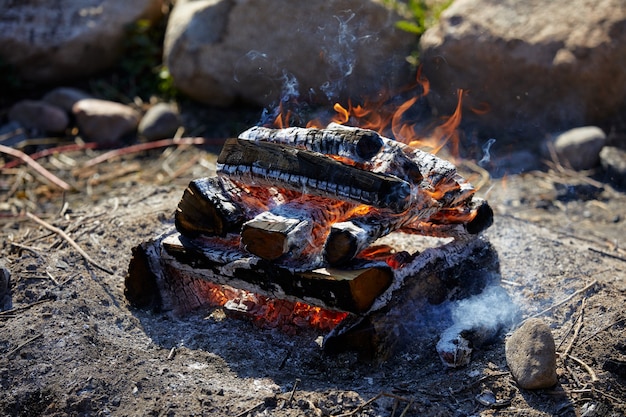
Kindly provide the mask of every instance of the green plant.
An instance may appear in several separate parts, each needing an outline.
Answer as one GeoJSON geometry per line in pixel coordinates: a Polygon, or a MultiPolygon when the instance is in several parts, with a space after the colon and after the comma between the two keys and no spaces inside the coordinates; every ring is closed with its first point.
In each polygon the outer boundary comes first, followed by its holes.
{"type": "Polygon", "coordinates": [[[107,76],[96,79],[91,82],[91,88],[101,96],[112,99],[126,101],[133,101],[134,97],[138,97],[145,101],[154,95],[167,100],[175,98],[177,94],[172,78],[167,69],[162,63],[163,43],[165,33],[166,19],[153,23],[148,20],[140,20],[127,26],[122,55],[117,65],[107,76]]]}
{"type": "Polygon", "coordinates": [[[441,13],[451,4],[453,0],[436,1],[412,0],[403,1],[397,0],[390,0],[390,3],[395,3],[391,6],[407,19],[397,22],[396,26],[401,30],[418,35],[422,35],[426,29],[433,26],[437,21],[441,13]]]}
{"type": "MultiPolygon", "coordinates": [[[[406,32],[417,35],[418,39],[427,29],[435,25],[443,11],[452,4],[453,0],[384,0],[384,3],[404,18],[396,23],[397,28],[406,32]]],[[[417,66],[419,62],[419,53],[416,49],[407,59],[412,64],[417,66]]]]}

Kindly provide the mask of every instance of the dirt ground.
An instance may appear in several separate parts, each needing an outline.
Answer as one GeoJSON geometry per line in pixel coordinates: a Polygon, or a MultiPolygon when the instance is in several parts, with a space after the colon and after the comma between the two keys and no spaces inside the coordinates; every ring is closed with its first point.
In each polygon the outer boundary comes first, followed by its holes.
{"type": "MultiPolygon", "coordinates": [[[[11,277],[0,308],[0,416],[164,415],[257,416],[620,416],[626,414],[626,248],[622,247],[626,230],[626,194],[586,176],[556,169],[490,179],[480,188],[496,212],[495,223],[485,234],[499,254],[503,287],[525,316],[538,315],[551,326],[561,356],[558,361],[559,384],[552,389],[533,391],[519,389],[508,370],[504,356],[504,335],[491,345],[475,350],[470,365],[459,369],[444,368],[435,351],[437,332],[414,334],[403,349],[384,362],[362,363],[353,352],[332,356],[323,353],[318,343],[320,334],[305,331],[295,336],[260,328],[247,321],[225,317],[218,309],[204,310],[182,317],[131,308],[124,297],[124,279],[133,247],[172,227],[174,210],[189,179],[212,174],[214,154],[190,146],[130,155],[85,168],[86,160],[103,152],[77,151],[45,158],[39,161],[78,190],[62,195],[24,166],[2,171],[0,234],[1,261],[11,277]],[[62,235],[23,215],[27,211],[65,233],[94,261],[89,263],[62,235]]],[[[468,176],[484,183],[484,171],[468,169],[468,176]]],[[[406,321],[419,319],[421,311],[407,311],[406,321]]]]}

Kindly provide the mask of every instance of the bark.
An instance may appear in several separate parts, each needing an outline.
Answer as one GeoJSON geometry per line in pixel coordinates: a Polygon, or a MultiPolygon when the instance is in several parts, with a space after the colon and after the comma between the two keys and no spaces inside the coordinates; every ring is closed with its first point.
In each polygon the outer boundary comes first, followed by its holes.
{"type": "Polygon", "coordinates": [[[325,155],[310,151],[267,142],[255,142],[239,139],[229,139],[225,144],[218,159],[218,174],[241,182],[259,187],[280,187],[304,193],[333,199],[365,204],[380,208],[388,208],[395,212],[402,212],[411,206],[411,188],[408,182],[392,175],[372,172],[343,164],[325,155]]]}

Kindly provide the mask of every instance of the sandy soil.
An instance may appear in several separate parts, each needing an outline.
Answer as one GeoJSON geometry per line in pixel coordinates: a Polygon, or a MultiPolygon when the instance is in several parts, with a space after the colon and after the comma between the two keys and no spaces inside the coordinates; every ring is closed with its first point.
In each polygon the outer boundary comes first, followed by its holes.
{"type": "MultiPolygon", "coordinates": [[[[496,222],[485,234],[500,255],[502,285],[526,317],[538,314],[551,326],[560,353],[568,349],[571,356],[558,359],[559,384],[552,389],[535,391],[520,390],[509,373],[504,356],[504,335],[490,345],[474,351],[470,366],[454,370],[443,367],[435,350],[437,331],[414,334],[403,349],[384,362],[360,363],[356,354],[324,355],[318,344],[320,334],[305,331],[295,336],[255,327],[252,323],[226,317],[219,309],[205,310],[183,317],[132,309],[124,297],[124,278],[133,246],[151,238],[173,225],[173,211],[189,179],[210,174],[215,156],[192,148],[164,152],[160,150],[103,163],[90,170],[81,169],[88,155],[82,151],[46,159],[45,165],[81,190],[64,196],[43,184],[24,167],[2,173],[7,197],[0,220],[0,258],[10,276],[0,315],[0,415],[91,415],[332,416],[343,415],[366,416],[617,416],[626,414],[626,342],[623,336],[626,325],[626,254],[624,248],[626,196],[604,184],[602,190],[585,187],[585,177],[565,172],[535,172],[490,181],[482,189],[496,212],[496,222]],[[90,263],[58,233],[49,230],[22,214],[27,210],[65,232],[95,261],[90,263]],[[195,157],[197,163],[177,173],[177,169],[195,157]]],[[[406,321],[416,320],[427,312],[407,311],[406,321]]]]}

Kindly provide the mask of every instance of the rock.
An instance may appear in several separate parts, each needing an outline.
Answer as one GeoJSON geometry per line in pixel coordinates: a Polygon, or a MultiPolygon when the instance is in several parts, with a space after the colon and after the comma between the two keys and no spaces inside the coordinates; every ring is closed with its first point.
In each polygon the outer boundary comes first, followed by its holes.
{"type": "Polygon", "coordinates": [[[622,0],[599,0],[590,7],[587,0],[556,0],[548,2],[539,0],[495,2],[491,0],[457,0],[442,14],[438,25],[425,32],[420,41],[423,74],[429,79],[431,87],[430,103],[439,114],[450,114],[456,105],[457,89],[465,89],[463,118],[466,126],[473,125],[486,134],[521,138],[534,139],[546,132],[562,131],[577,126],[589,124],[599,124],[617,110],[626,101],[626,72],[622,69],[626,58],[626,8],[622,0]],[[471,109],[485,110],[475,113],[471,109]]]}
{"type": "Polygon", "coordinates": [[[0,144],[7,146],[12,147],[23,141],[28,139],[28,138],[24,131],[23,127],[20,123],[15,121],[12,121],[8,123],[0,126],[0,144]]]}
{"type": "Polygon", "coordinates": [[[139,123],[140,115],[136,110],[129,106],[110,101],[97,99],[83,99],[75,103],[72,110],[81,133],[85,138],[99,143],[105,146],[113,145],[117,142],[124,136],[134,131],[139,123]]]}
{"type": "Polygon", "coordinates": [[[622,187],[626,187],[626,151],[617,147],[609,146],[605,146],[600,152],[600,162],[610,181],[622,187]]]}
{"type": "Polygon", "coordinates": [[[239,98],[251,103],[263,105],[275,104],[281,98],[294,98],[299,94],[305,96],[307,101],[345,101],[350,94],[356,99],[362,98],[355,95],[371,95],[412,82],[410,70],[405,58],[415,46],[415,36],[395,29],[394,23],[400,18],[376,0],[317,0],[302,2],[264,0],[248,1],[208,0],[178,0],[171,14],[165,37],[164,60],[172,76],[176,87],[193,99],[216,106],[227,106],[239,98]]]}
{"type": "Polygon", "coordinates": [[[68,115],[61,109],[42,101],[34,100],[21,100],[14,104],[9,111],[8,116],[9,120],[15,121],[25,128],[30,129],[35,129],[46,132],[59,133],[64,131],[67,127],[69,123],[68,115]]]}
{"type": "Polygon", "coordinates": [[[554,150],[559,161],[563,166],[568,166],[577,171],[591,169],[598,165],[600,159],[599,154],[606,142],[606,135],[600,128],[593,126],[574,128],[557,136],[553,141],[554,150]]]}
{"type": "Polygon", "coordinates": [[[122,51],[128,25],[140,19],[155,21],[162,16],[161,7],[164,0],[137,0],[133,1],[119,0],[57,0],[52,8],[48,2],[37,0],[0,0],[0,56],[3,62],[14,67],[22,78],[28,81],[43,83],[56,82],[89,75],[109,67],[115,63],[122,51]]]}
{"type": "Polygon", "coordinates": [[[149,141],[170,138],[174,136],[181,124],[179,113],[175,107],[166,103],[157,103],[148,110],[139,123],[138,131],[139,135],[149,141]]]}
{"type": "Polygon", "coordinates": [[[90,94],[79,89],[68,87],[57,87],[45,94],[41,101],[43,101],[66,111],[68,114],[72,112],[72,107],[77,101],[88,98],[92,98],[90,94]]]}
{"type": "Polygon", "coordinates": [[[552,387],[557,383],[556,364],[556,351],[554,339],[549,328],[541,319],[534,318],[528,320],[512,334],[506,342],[505,353],[508,366],[520,387],[524,389],[539,389],[552,387]]]}

